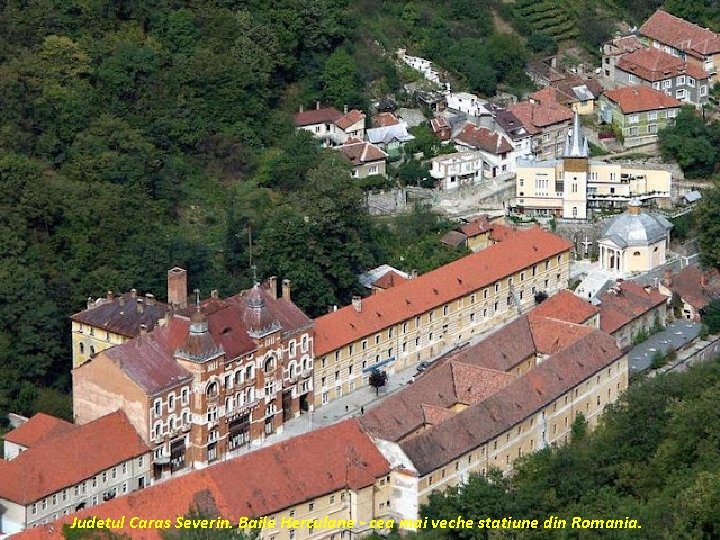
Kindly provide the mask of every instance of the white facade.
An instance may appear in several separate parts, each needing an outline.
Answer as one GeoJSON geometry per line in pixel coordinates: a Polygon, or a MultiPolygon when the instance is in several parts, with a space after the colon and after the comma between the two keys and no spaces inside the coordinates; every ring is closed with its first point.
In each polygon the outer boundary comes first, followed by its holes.
{"type": "Polygon", "coordinates": [[[450,93],[446,96],[447,104],[447,108],[453,110],[475,117],[490,115],[491,113],[484,107],[485,101],[470,93],[464,92],[459,92],[457,93],[450,93]]]}
{"type": "Polygon", "coordinates": [[[431,160],[431,177],[437,181],[441,190],[451,190],[474,185],[480,181],[482,177],[483,161],[479,152],[462,152],[458,153],[438,156],[431,160]]]}
{"type": "Polygon", "coordinates": [[[398,55],[403,62],[422,74],[425,79],[433,83],[440,84],[441,82],[439,72],[433,69],[431,61],[421,57],[411,56],[406,54],[404,49],[398,49],[398,55]]]}

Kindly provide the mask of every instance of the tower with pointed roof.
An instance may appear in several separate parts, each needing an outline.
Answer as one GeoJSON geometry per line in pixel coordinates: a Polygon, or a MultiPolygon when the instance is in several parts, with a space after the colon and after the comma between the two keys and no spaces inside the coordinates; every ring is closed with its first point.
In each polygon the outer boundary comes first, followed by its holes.
{"type": "Polygon", "coordinates": [[[556,182],[556,191],[563,194],[563,215],[578,219],[585,219],[587,215],[587,188],[589,167],[587,138],[583,134],[579,116],[577,111],[574,115],[574,119],[572,132],[568,134],[562,161],[562,182],[556,182]]]}

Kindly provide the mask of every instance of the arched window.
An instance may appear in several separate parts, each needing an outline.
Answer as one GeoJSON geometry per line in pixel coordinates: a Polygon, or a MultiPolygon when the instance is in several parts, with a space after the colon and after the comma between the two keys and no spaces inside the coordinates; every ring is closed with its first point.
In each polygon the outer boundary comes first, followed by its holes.
{"type": "Polygon", "coordinates": [[[171,416],[168,421],[168,427],[169,431],[173,431],[175,427],[175,422],[174,417],[171,416]]]}
{"type": "Polygon", "coordinates": [[[207,387],[206,392],[207,397],[212,398],[217,397],[218,393],[218,385],[216,381],[213,381],[209,383],[207,387]]]}
{"type": "Polygon", "coordinates": [[[162,422],[156,422],[154,426],[154,431],[155,437],[160,437],[160,436],[162,432],[162,422]]]}
{"type": "Polygon", "coordinates": [[[292,341],[289,344],[289,355],[292,356],[290,357],[295,356],[296,352],[295,343],[296,342],[292,341]]]}
{"type": "Polygon", "coordinates": [[[250,380],[253,378],[254,370],[254,366],[252,365],[248,365],[245,370],[245,380],[250,380]]]}
{"type": "Polygon", "coordinates": [[[234,381],[236,386],[242,384],[243,380],[243,371],[240,369],[235,372],[234,381]]]}
{"type": "Polygon", "coordinates": [[[295,362],[291,362],[289,365],[289,376],[290,378],[294,378],[296,376],[297,370],[296,364],[295,362]]]}
{"type": "Polygon", "coordinates": [[[274,356],[269,356],[265,361],[264,366],[263,368],[265,373],[269,373],[275,369],[275,360],[274,356]]]}

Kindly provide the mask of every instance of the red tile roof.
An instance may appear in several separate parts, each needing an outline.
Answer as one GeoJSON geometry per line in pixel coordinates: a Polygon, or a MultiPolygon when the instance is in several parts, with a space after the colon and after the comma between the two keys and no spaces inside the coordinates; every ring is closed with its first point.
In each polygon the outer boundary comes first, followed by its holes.
{"type": "Polygon", "coordinates": [[[100,298],[91,307],[73,315],[71,320],[132,338],[140,334],[142,327],[152,330],[158,322],[170,310],[170,306],[162,302],[158,302],[152,297],[139,296],[134,292],[128,292],[122,295],[112,297],[112,299],[100,298]]]}
{"type": "Polygon", "coordinates": [[[671,282],[668,288],[679,295],[685,302],[689,304],[697,311],[705,307],[712,299],[720,297],[720,273],[716,268],[705,272],[695,266],[688,266],[677,273],[671,276],[671,282]]]}
{"type": "Polygon", "coordinates": [[[659,81],[686,74],[697,80],[707,79],[711,76],[694,63],[688,63],[677,57],[653,47],[640,49],[621,57],[617,64],[618,69],[635,75],[644,80],[653,82],[659,81]]]}
{"type": "Polygon", "coordinates": [[[9,461],[0,461],[0,497],[21,504],[26,505],[90,478],[101,472],[128,460],[148,453],[150,449],[142,440],[130,423],[124,412],[118,411],[53,437],[42,443],[36,445],[9,461]]]}
{"type": "Polygon", "coordinates": [[[372,485],[390,472],[390,466],[368,435],[363,432],[356,420],[346,420],[275,444],[201,470],[197,470],[74,514],[52,524],[28,530],[13,537],[19,540],[29,540],[37,538],[62,538],[61,524],[71,522],[75,516],[81,519],[93,516],[115,519],[126,516],[124,532],[136,540],[158,540],[163,531],[152,529],[129,529],[129,516],[137,516],[144,519],[168,519],[174,522],[178,516],[188,514],[190,508],[209,507],[211,515],[218,515],[235,522],[242,516],[257,517],[272,515],[290,507],[342,489],[347,486],[353,489],[361,489],[372,485]]]}
{"type": "Polygon", "coordinates": [[[386,328],[426,312],[457,298],[467,295],[517,271],[569,250],[572,243],[537,226],[527,229],[514,231],[510,228],[497,225],[493,231],[499,239],[506,228],[507,238],[480,251],[448,264],[379,294],[363,299],[361,312],[356,311],[352,306],[343,307],[337,311],[318,318],[315,322],[315,356],[322,355],[386,328]]]}
{"type": "Polygon", "coordinates": [[[343,116],[343,113],[334,108],[330,107],[331,108],[318,108],[296,113],[294,117],[295,125],[299,127],[307,126],[317,124],[331,124],[343,116]]]}
{"type": "Polygon", "coordinates": [[[335,125],[344,130],[347,129],[358,122],[364,120],[365,116],[362,112],[356,109],[352,109],[347,113],[343,115],[335,121],[335,125]]]}
{"type": "Polygon", "coordinates": [[[381,127],[386,127],[394,125],[398,125],[400,122],[397,117],[393,114],[389,112],[385,112],[378,114],[375,118],[375,122],[376,126],[381,127]]]}
{"type": "Polygon", "coordinates": [[[628,53],[643,47],[642,43],[637,35],[629,35],[615,38],[608,42],[614,50],[610,53],[614,55],[628,53]]]}
{"type": "Polygon", "coordinates": [[[471,238],[492,231],[493,227],[492,223],[487,215],[483,215],[472,219],[457,229],[469,238],[471,238]]]}
{"type": "Polygon", "coordinates": [[[644,315],[649,311],[667,301],[668,297],[661,294],[654,288],[644,288],[636,283],[629,281],[622,281],[616,287],[601,294],[599,298],[601,302],[600,311],[600,323],[602,331],[611,334],[632,321],[644,315]]]}
{"type": "Polygon", "coordinates": [[[537,352],[543,354],[553,354],[568,347],[572,343],[589,334],[595,331],[594,327],[585,326],[547,317],[533,316],[531,311],[529,318],[533,340],[537,352]]]}
{"type": "Polygon", "coordinates": [[[684,52],[697,57],[714,54],[720,52],[720,36],[709,29],[701,27],[683,19],[674,16],[662,10],[657,10],[639,29],[640,34],[684,52]]]}
{"type": "Polygon", "coordinates": [[[512,152],[513,146],[501,133],[495,132],[483,127],[479,127],[467,122],[455,139],[459,142],[468,146],[482,150],[495,155],[512,152]]]}
{"type": "Polygon", "coordinates": [[[542,128],[572,120],[573,116],[573,111],[565,107],[552,101],[538,104],[532,103],[529,101],[522,101],[513,106],[508,109],[523,125],[529,133],[534,134],[540,133],[542,128]]]}
{"type": "Polygon", "coordinates": [[[682,103],[676,99],[665,94],[665,93],[643,85],[629,86],[607,91],[604,94],[608,99],[616,103],[620,108],[623,114],[627,114],[639,112],[681,107],[682,103]]]}
{"type": "Polygon", "coordinates": [[[598,308],[580,298],[570,291],[563,289],[553,296],[547,299],[532,310],[531,315],[536,316],[549,317],[577,324],[583,324],[599,312],[598,308]]]}
{"type": "Polygon", "coordinates": [[[423,476],[449,463],[464,454],[481,446],[509,429],[621,357],[623,352],[618,349],[614,338],[597,330],[593,331],[561,350],[485,399],[439,424],[400,443],[401,447],[416,467],[419,475],[423,476]]]}
{"type": "Polygon", "coordinates": [[[337,148],[342,153],[353,163],[351,164],[356,165],[378,161],[383,161],[387,158],[387,154],[371,143],[357,141],[352,139],[337,148]]]}
{"type": "Polygon", "coordinates": [[[25,423],[5,434],[2,438],[6,441],[18,444],[29,449],[37,444],[44,442],[56,436],[67,432],[76,429],[75,425],[59,418],[42,413],[38,413],[30,418],[25,423]]]}
{"type": "Polygon", "coordinates": [[[394,270],[390,270],[383,275],[372,284],[375,287],[382,289],[388,289],[396,286],[408,280],[408,279],[398,273],[394,270]]]}
{"type": "Polygon", "coordinates": [[[414,435],[423,428],[429,412],[432,418],[430,424],[437,424],[455,414],[451,408],[456,405],[470,405],[481,401],[494,393],[513,379],[512,375],[504,372],[480,367],[451,359],[434,365],[424,374],[416,378],[414,383],[389,396],[377,406],[369,410],[360,418],[360,422],[366,431],[379,438],[396,442],[414,435]],[[440,413],[441,408],[447,412],[440,413]]]}
{"type": "Polygon", "coordinates": [[[467,242],[467,236],[463,233],[457,230],[453,230],[448,232],[440,238],[440,243],[454,247],[461,246],[467,242]]]}
{"type": "Polygon", "coordinates": [[[445,129],[450,129],[451,127],[449,121],[446,117],[440,116],[431,119],[431,126],[434,132],[437,133],[445,129]]]}

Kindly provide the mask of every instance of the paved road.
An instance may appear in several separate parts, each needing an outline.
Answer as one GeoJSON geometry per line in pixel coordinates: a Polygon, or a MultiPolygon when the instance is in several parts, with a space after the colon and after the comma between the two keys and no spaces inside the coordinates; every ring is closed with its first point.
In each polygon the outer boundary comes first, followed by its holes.
{"type": "Polygon", "coordinates": [[[636,346],[630,351],[629,356],[630,370],[631,374],[637,373],[648,369],[656,351],[666,352],[670,348],[677,349],[687,344],[700,334],[701,324],[688,321],[684,319],[679,319],[668,325],[665,330],[654,335],[650,336],[648,340],[636,346]]]}

